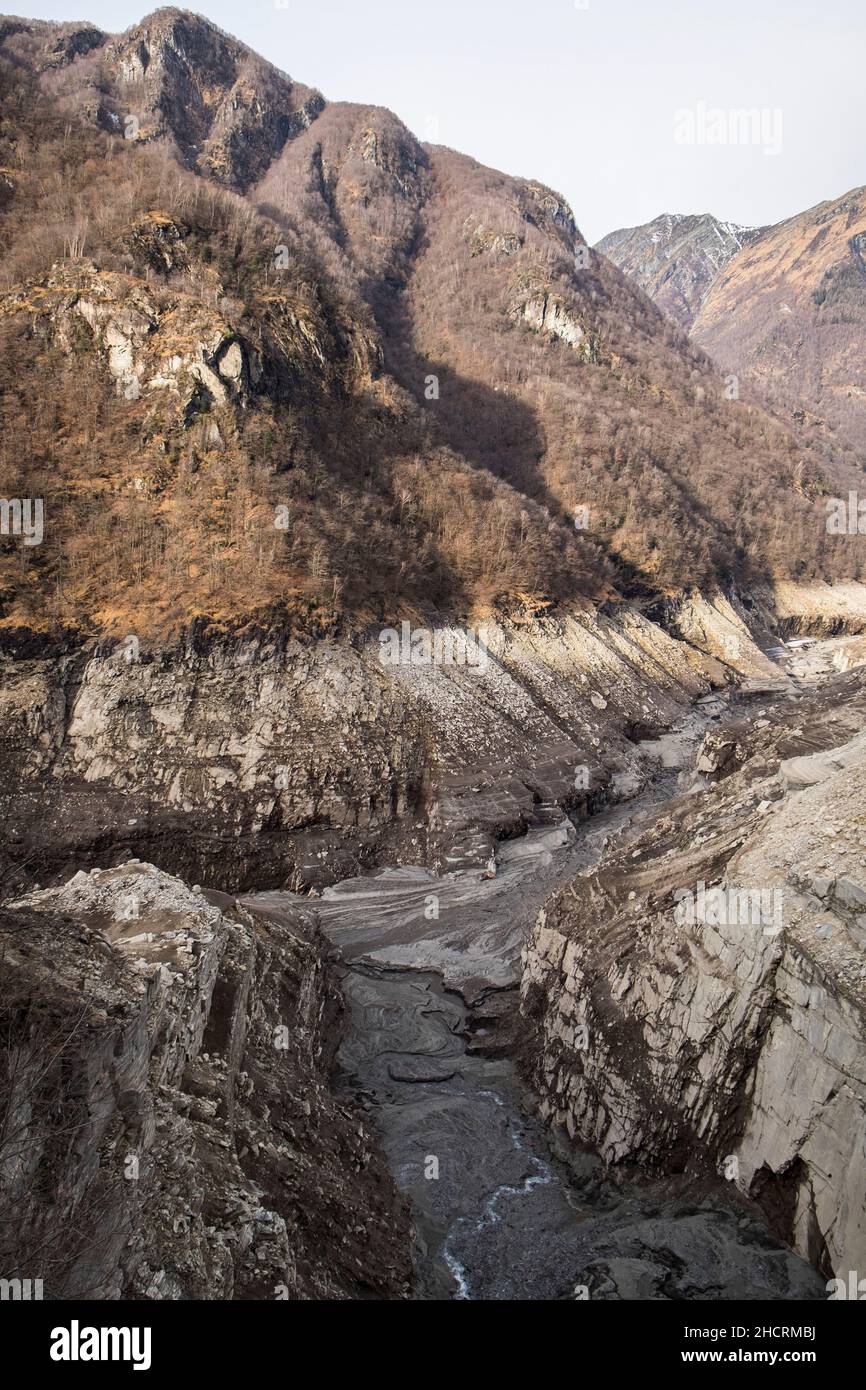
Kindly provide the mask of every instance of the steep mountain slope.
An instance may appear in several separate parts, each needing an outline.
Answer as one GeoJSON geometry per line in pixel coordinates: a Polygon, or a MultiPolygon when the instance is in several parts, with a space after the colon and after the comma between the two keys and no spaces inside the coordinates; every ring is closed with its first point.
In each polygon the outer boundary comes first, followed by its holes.
{"type": "Polygon", "coordinates": [[[825,417],[861,449],[866,445],[866,366],[862,347],[866,330],[866,189],[861,187],[770,229],[722,267],[693,324],[693,338],[725,368],[746,374],[766,391],[825,417]]]}
{"type": "Polygon", "coordinates": [[[612,232],[596,248],[623,270],[727,372],[737,375],[743,388],[747,383],[814,432],[826,421],[841,447],[852,446],[852,462],[866,444],[866,397],[862,345],[866,315],[866,190],[859,188],[770,228],[744,228],[706,216],[666,215],[645,226],[612,232]]]}
{"type": "Polygon", "coordinates": [[[690,589],[791,577],[858,578],[862,557],[844,536],[827,545],[821,501],[843,467],[754,405],[726,400],[719,372],[600,256],[586,261],[572,212],[551,189],[493,172],[449,151],[422,147],[390,112],[325,103],[195,15],[162,9],[117,39],[89,27],[3,21],[2,236],[3,483],[8,496],[41,497],[46,519],[43,544],[2,548],[2,620],[8,626],[165,635],[192,619],[288,626],[310,634],[360,628],[414,612],[468,617],[494,608],[514,613],[625,593],[653,600],[690,589]]]}
{"type": "Polygon", "coordinates": [[[465,611],[473,588],[489,570],[486,509],[493,509],[515,547],[488,580],[495,593],[547,585],[556,597],[594,588],[578,537],[505,487],[427,441],[425,419],[381,372],[381,341],[369,309],[353,282],[340,284],[316,256],[308,230],[277,229],[236,196],[182,170],[157,146],[73,128],[38,95],[26,73],[7,81],[3,155],[11,190],[4,225],[0,330],[4,338],[2,475],[6,495],[43,498],[46,520],[43,545],[6,547],[2,557],[6,621],[37,626],[85,625],[107,631],[166,632],[200,615],[228,623],[275,613],[313,633],[353,615],[364,622],[422,602],[465,611]],[[424,458],[430,496],[409,514],[392,474],[398,458],[424,458]],[[442,553],[437,531],[460,528],[461,553],[442,553]]]}
{"type": "Polygon", "coordinates": [[[383,334],[386,366],[425,411],[438,440],[547,508],[558,520],[580,517],[616,564],[616,581],[633,591],[659,592],[764,567],[812,564],[856,564],[853,551],[826,553],[810,500],[830,486],[825,460],[814,458],[786,428],[754,407],[727,400],[721,376],[602,258],[586,253],[571,211],[556,193],[530,181],[506,177],[454,152],[407,143],[404,128],[387,112],[329,106],[313,127],[287,147],[252,195],[269,214],[314,225],[344,277],[357,276],[383,334]],[[783,546],[763,530],[766,508],[759,499],[769,485],[797,540],[783,546]]]}
{"type": "Polygon", "coordinates": [[[5,53],[41,73],[43,90],[56,98],[61,109],[85,116],[109,132],[119,132],[132,141],[163,141],[185,166],[238,191],[248,186],[286,142],[313,121],[325,102],[320,93],[297,83],[236,40],[191,13],[168,8],[158,10],[115,39],[90,25],[0,20],[5,53]]]}
{"type": "Polygon", "coordinates": [[[646,225],[610,232],[595,247],[639,285],[663,310],[686,330],[690,328],[708,292],[728,262],[761,235],[761,229],[721,221],[710,214],[697,215],[663,214],[646,225]]]}

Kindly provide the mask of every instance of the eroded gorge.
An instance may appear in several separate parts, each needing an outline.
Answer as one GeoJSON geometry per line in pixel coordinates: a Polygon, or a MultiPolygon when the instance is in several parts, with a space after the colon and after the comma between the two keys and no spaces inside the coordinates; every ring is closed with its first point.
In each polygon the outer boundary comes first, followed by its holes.
{"type": "Polygon", "coordinates": [[[62,1240],[53,1274],[58,1292],[140,1296],[514,1298],[813,1298],[862,1251],[863,967],[863,640],[856,635],[756,644],[734,609],[709,609],[714,621],[738,626],[741,670],[719,680],[724,655],[697,648],[629,614],[600,627],[594,618],[525,633],[505,632],[490,671],[398,670],[410,687],[395,731],[383,716],[394,696],[372,660],[348,650],[311,670],[311,655],[280,653],[186,656],[187,704],[175,665],[100,649],[89,657],[39,654],[7,666],[6,763],[32,750],[25,775],[8,782],[4,965],[25,994],[46,966],[31,931],[59,933],[41,1027],[63,1030],[63,1074],[41,1076],[43,1111],[20,1077],[24,1144],[13,1174],[49,1247],[58,1234],[58,1193],[74,1212],[99,1204],[100,1221],[79,1250],[62,1240]],[[769,934],[753,922],[680,924],[674,913],[674,890],[697,883],[780,885],[785,930],[769,934]],[[70,1064],[87,1082],[74,1087],[86,1142],[57,1150],[50,1096],[68,1088],[70,1064]],[[134,1201],[112,1170],[133,1155],[141,1168],[134,1201]],[[346,717],[347,692],[373,717],[346,717]],[[313,701],[319,722],[296,734],[313,701]],[[275,736],[275,710],[296,730],[275,736]]]}

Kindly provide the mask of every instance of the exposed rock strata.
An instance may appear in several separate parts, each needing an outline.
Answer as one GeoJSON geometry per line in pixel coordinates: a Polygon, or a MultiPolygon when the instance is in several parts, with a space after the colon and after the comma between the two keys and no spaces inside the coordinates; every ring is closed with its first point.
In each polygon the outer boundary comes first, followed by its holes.
{"type": "Polygon", "coordinates": [[[7,662],[4,667],[2,725],[9,778],[0,805],[10,835],[6,862],[28,863],[43,877],[132,853],[211,886],[262,888],[335,881],[383,855],[412,863],[487,863],[496,837],[523,831],[540,803],[580,807],[638,757],[633,732],[667,726],[708,684],[707,661],[625,609],[609,616],[579,613],[559,621],[489,626],[486,667],[383,665],[377,639],[366,645],[251,643],[194,648],[154,657],[129,641],[59,656],[7,662]]]}
{"type": "Polygon", "coordinates": [[[679,602],[668,618],[687,640],[678,640],[626,606],[486,626],[484,666],[383,664],[380,642],[300,644],[254,639],[233,644],[194,640],[173,652],[151,653],[134,638],[41,656],[38,647],[2,662],[0,755],[10,773],[0,794],[0,813],[7,828],[4,868],[56,879],[81,867],[143,857],[168,870],[230,891],[327,884],[383,862],[446,867],[487,864],[497,839],[523,832],[544,808],[579,809],[633,795],[648,775],[640,741],[669,728],[709,688],[737,681],[753,691],[786,689],[786,678],[756,643],[741,603],[696,597],[679,602]]]}
{"type": "Polygon", "coordinates": [[[389,1298],[406,1294],[408,1274],[408,1221],[372,1137],[351,1104],[334,1099],[328,1080],[339,1038],[342,1002],[322,954],[327,948],[309,916],[295,909],[271,917],[189,888],[149,866],[134,862],[114,870],[77,875],[60,889],[32,893],[1,913],[0,950],[5,1018],[0,1073],[5,1121],[0,1142],[0,1260],[4,1277],[43,1277],[47,1297],[176,1299],[389,1298]]]}
{"type": "Polygon", "coordinates": [[[866,692],[862,673],[852,673],[790,707],[761,709],[755,719],[706,740],[699,766],[716,779],[710,787],[674,801],[591,873],[556,893],[543,911],[525,951],[522,1008],[534,1031],[526,1053],[545,1116],[615,1164],[637,1164],[668,1172],[703,1163],[717,1167],[762,1204],[775,1230],[825,1272],[861,1268],[866,1257],[866,1174],[862,1136],[866,1116],[865,961],[866,746],[862,737],[866,692]],[[696,893],[700,884],[742,894],[766,893],[774,909],[768,918],[728,896],[724,910],[677,912],[677,893],[696,893]]]}

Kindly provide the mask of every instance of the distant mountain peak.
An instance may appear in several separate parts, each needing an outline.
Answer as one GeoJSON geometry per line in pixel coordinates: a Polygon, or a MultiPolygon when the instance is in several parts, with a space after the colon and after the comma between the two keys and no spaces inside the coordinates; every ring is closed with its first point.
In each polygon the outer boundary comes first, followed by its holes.
{"type": "Polygon", "coordinates": [[[866,317],[866,189],[861,187],[822,203],[763,232],[761,237],[721,265],[691,329],[694,339],[724,367],[750,377],[766,394],[792,402],[798,409],[825,419],[861,450],[866,444],[866,379],[862,348],[866,317]]]}
{"type": "Polygon", "coordinates": [[[697,214],[664,213],[643,226],[620,229],[609,234],[597,244],[597,249],[639,284],[652,299],[684,328],[690,328],[709,290],[723,266],[746,245],[757,238],[763,230],[720,219],[709,213],[697,214]]]}

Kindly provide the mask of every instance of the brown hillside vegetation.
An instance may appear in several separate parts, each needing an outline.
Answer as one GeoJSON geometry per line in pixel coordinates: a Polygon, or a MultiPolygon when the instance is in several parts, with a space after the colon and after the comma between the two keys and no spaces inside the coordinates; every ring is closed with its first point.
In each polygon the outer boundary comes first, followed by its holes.
{"type": "Polygon", "coordinates": [[[2,419],[0,493],[44,500],[45,541],[0,540],[0,619],[5,625],[166,634],[200,618],[235,627],[252,621],[321,633],[421,612],[468,617],[489,610],[603,599],[616,590],[647,596],[771,575],[859,577],[855,546],[825,535],[823,497],[850,475],[850,459],[819,453],[754,403],[726,400],[721,372],[603,257],[586,256],[569,207],[546,187],[496,173],[448,150],[421,147],[393,115],[380,109],[325,103],[194,15],[163,9],[117,40],[89,27],[0,20],[0,306],[2,419]]]}
{"type": "Polygon", "coordinates": [[[749,374],[764,390],[823,416],[862,450],[866,447],[866,364],[863,347],[866,318],[866,189],[859,188],[767,230],[757,242],[747,247],[728,263],[713,285],[693,326],[694,338],[722,364],[749,374]]]}

